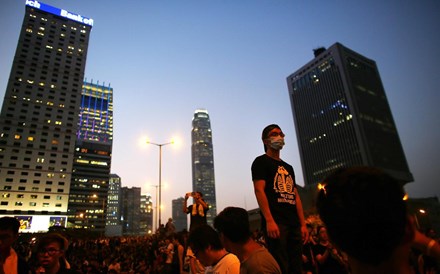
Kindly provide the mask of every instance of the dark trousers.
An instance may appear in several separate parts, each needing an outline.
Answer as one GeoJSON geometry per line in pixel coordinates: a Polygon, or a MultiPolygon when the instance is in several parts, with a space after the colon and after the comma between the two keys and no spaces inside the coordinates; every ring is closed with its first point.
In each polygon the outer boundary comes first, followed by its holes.
{"type": "Polygon", "coordinates": [[[280,238],[276,239],[270,238],[266,235],[266,239],[267,247],[269,251],[276,260],[280,267],[283,274],[301,274],[302,258],[302,244],[301,235],[299,229],[295,229],[290,227],[278,224],[280,232],[280,238]]]}

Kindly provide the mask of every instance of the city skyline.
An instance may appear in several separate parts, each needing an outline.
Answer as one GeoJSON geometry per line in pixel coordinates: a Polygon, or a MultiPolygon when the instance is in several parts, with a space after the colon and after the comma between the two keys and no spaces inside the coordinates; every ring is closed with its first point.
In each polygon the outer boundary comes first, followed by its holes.
{"type": "MultiPolygon", "coordinates": [[[[154,187],[158,181],[158,152],[155,147],[146,145],[146,139],[159,143],[176,138],[180,139],[180,146],[167,146],[163,152],[163,221],[171,215],[171,201],[191,190],[191,118],[195,109],[204,108],[209,110],[212,127],[218,212],[228,205],[240,206],[249,209],[257,207],[250,174],[250,165],[255,157],[263,153],[261,131],[267,124],[278,123],[286,134],[286,145],[281,157],[294,166],[298,185],[304,185],[285,78],[313,58],[313,49],[322,46],[327,47],[338,42],[376,61],[409,165],[415,181],[406,187],[411,197],[440,196],[440,187],[435,183],[438,173],[433,165],[440,160],[437,141],[440,137],[440,130],[436,119],[440,114],[436,104],[440,99],[436,87],[436,63],[439,59],[440,38],[434,33],[439,21],[440,4],[432,0],[425,3],[401,3],[397,1],[364,3],[341,2],[337,5],[330,3],[292,3],[288,1],[224,1],[206,3],[197,1],[159,3],[135,1],[129,3],[101,1],[65,1],[45,0],[44,3],[95,19],[91,35],[85,73],[87,79],[104,82],[114,88],[114,130],[112,172],[121,176],[123,186],[142,188],[142,193],[149,192],[156,200],[154,187]]],[[[25,1],[6,0],[0,12],[0,30],[5,38],[0,45],[0,94],[3,99],[15,51],[25,8],[25,1]]]]}

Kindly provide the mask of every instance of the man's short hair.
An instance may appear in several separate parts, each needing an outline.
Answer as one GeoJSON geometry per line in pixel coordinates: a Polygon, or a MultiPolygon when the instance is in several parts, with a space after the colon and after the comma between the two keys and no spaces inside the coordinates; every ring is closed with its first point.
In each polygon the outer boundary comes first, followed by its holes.
{"type": "Polygon", "coordinates": [[[220,240],[218,233],[210,226],[206,224],[198,226],[191,231],[188,238],[188,245],[190,245],[194,252],[197,251],[206,250],[210,245],[213,250],[220,250],[224,248],[220,240]]]}
{"type": "Polygon", "coordinates": [[[318,213],[325,224],[330,238],[342,251],[362,262],[373,265],[377,265],[389,258],[396,247],[400,245],[404,239],[407,216],[407,209],[404,199],[405,193],[401,184],[393,178],[377,168],[365,167],[353,167],[338,170],[324,180],[324,186],[318,193],[317,205],[318,213]]]}
{"type": "Polygon", "coordinates": [[[221,233],[226,237],[233,243],[245,243],[251,236],[249,220],[247,211],[245,209],[236,207],[227,207],[215,217],[214,222],[214,228],[220,233],[221,233]]]}
{"type": "Polygon", "coordinates": [[[9,230],[13,232],[14,234],[18,234],[19,229],[20,225],[19,221],[16,218],[12,217],[4,217],[0,218],[0,230],[9,230]]]}

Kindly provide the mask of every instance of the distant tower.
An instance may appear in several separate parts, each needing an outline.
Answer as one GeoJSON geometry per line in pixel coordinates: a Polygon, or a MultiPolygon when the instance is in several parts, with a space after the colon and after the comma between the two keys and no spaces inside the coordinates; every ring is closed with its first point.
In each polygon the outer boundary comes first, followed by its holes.
{"type": "Polygon", "coordinates": [[[306,185],[316,184],[336,169],[347,166],[360,165],[372,166],[381,168],[403,183],[413,181],[413,177],[410,172],[376,64],[373,60],[367,58],[345,47],[338,42],[326,50],[322,48],[315,50],[315,58],[287,78],[287,82],[295,125],[303,172],[306,185]]]}
{"type": "Polygon", "coordinates": [[[68,212],[68,222],[70,226],[77,228],[86,228],[101,233],[105,232],[108,193],[111,159],[113,132],[113,89],[109,86],[84,81],[81,96],[81,101],[76,142],[75,143],[75,149],[71,183],[70,188],[68,212]],[[83,221],[84,218],[89,218],[88,222],[83,221]]]}
{"type": "Polygon", "coordinates": [[[121,210],[122,228],[122,232],[124,236],[133,235],[138,235],[145,234],[145,231],[141,231],[141,217],[142,219],[141,210],[141,188],[137,187],[127,188],[129,187],[121,187],[121,210]]]}
{"type": "Polygon", "coordinates": [[[216,215],[216,205],[215,186],[214,167],[212,134],[209,116],[207,110],[203,109],[196,109],[192,122],[192,167],[193,191],[199,191],[203,193],[204,200],[209,204],[210,208],[207,214],[207,219],[209,224],[213,224],[213,219],[216,215]]]}
{"type": "Polygon", "coordinates": [[[152,196],[149,194],[145,194],[141,195],[141,212],[140,231],[140,235],[151,234],[153,233],[153,209],[152,196]]]}
{"type": "Polygon", "coordinates": [[[108,195],[107,204],[107,210],[106,219],[107,223],[105,227],[105,236],[122,236],[121,211],[122,196],[121,189],[121,178],[116,174],[110,174],[108,195]]]}
{"type": "Polygon", "coordinates": [[[174,222],[176,228],[176,232],[178,232],[184,230],[188,230],[188,223],[187,214],[183,213],[182,206],[184,202],[184,199],[185,198],[182,197],[172,200],[172,218],[174,222]]]}
{"type": "Polygon", "coordinates": [[[90,33],[94,20],[44,4],[38,1],[27,0],[25,14],[6,91],[0,116],[0,188],[2,192],[0,215],[24,216],[31,224],[24,230],[28,232],[47,231],[50,226],[55,225],[65,226],[74,152],[80,101],[90,33]]]}

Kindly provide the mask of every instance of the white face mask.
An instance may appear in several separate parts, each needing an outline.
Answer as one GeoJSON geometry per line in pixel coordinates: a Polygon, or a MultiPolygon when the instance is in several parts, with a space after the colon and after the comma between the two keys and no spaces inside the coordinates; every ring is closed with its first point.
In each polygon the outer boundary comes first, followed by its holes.
{"type": "Polygon", "coordinates": [[[281,150],[283,147],[285,143],[284,141],[284,137],[278,135],[278,136],[269,137],[269,144],[268,144],[272,149],[277,150],[281,150]]]}

